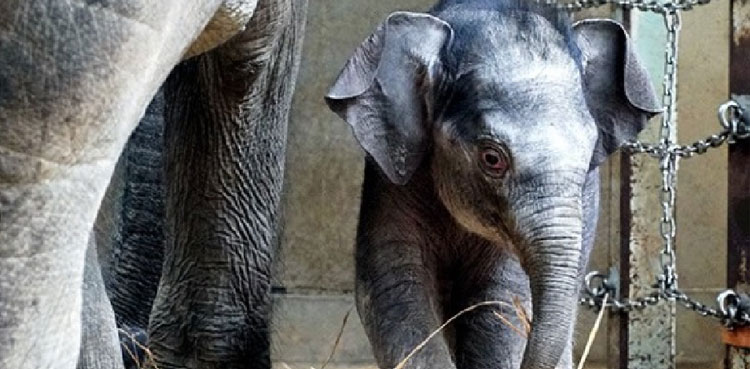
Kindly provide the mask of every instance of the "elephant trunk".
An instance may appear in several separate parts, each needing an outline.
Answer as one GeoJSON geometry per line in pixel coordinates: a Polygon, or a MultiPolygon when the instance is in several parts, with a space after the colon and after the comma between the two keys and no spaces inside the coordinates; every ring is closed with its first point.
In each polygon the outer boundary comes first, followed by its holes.
{"type": "Polygon", "coordinates": [[[519,228],[528,243],[524,250],[524,267],[529,275],[533,308],[533,320],[521,368],[526,369],[552,369],[557,366],[565,349],[571,338],[577,304],[582,237],[581,203],[579,194],[571,197],[567,196],[545,206],[546,210],[535,211],[533,215],[526,217],[526,222],[519,221],[519,228]]]}

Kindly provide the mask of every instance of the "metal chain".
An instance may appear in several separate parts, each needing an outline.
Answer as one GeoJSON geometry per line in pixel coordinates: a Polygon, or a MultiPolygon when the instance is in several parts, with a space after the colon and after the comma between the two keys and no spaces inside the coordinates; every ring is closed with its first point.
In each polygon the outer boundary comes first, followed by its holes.
{"type": "Polygon", "coordinates": [[[666,2],[658,0],[576,0],[568,2],[560,2],[556,0],[535,0],[538,2],[542,2],[548,5],[554,6],[559,9],[571,12],[576,12],[584,9],[597,7],[609,4],[613,4],[627,10],[634,9],[664,14],[684,10],[690,10],[697,6],[709,4],[711,0],[675,0],[666,2]]]}
{"type": "MultiPolygon", "coordinates": [[[[627,147],[632,148],[634,152],[648,153],[652,157],[660,158],[660,169],[662,176],[661,198],[662,216],[660,223],[660,231],[664,244],[660,257],[662,272],[657,277],[657,283],[658,291],[632,300],[627,299],[620,301],[613,299],[607,304],[609,308],[618,311],[631,311],[636,309],[640,310],[650,305],[657,305],[662,298],[672,299],[672,291],[677,291],[677,279],[674,241],[676,234],[676,224],[674,216],[674,210],[676,198],[676,178],[677,162],[680,157],[674,149],[674,142],[676,119],[677,78],[679,47],[679,38],[681,26],[681,18],[679,10],[663,13],[667,35],[664,70],[662,103],[664,108],[662,116],[660,145],[645,144],[638,142],[630,143],[627,147]]],[[[601,308],[603,293],[601,289],[593,293],[589,293],[590,297],[581,299],[581,303],[592,308],[597,307],[601,308]]],[[[586,286],[589,292],[595,291],[590,286],[586,286]]],[[[587,275],[587,283],[591,279],[587,275]]]]}
{"type": "MultiPolygon", "coordinates": [[[[686,145],[673,144],[666,150],[681,158],[691,158],[696,155],[704,154],[710,149],[719,147],[728,142],[732,142],[736,139],[742,139],[750,137],[750,130],[747,124],[743,122],[743,110],[737,102],[730,100],[719,107],[718,115],[722,130],[705,138],[686,145]]],[[[655,158],[660,158],[665,154],[665,149],[660,145],[644,143],[637,141],[631,141],[625,143],[622,148],[626,151],[632,154],[645,154],[655,158]]]]}
{"type": "Polygon", "coordinates": [[[661,194],[662,216],[660,220],[660,231],[664,246],[660,256],[661,274],[657,276],[655,286],[658,290],[635,299],[611,299],[603,306],[603,296],[617,291],[609,277],[595,271],[586,276],[586,287],[589,297],[581,298],[581,304],[593,308],[607,308],[611,310],[625,312],[640,310],[664,300],[674,301],[701,315],[718,318],[727,326],[750,325],[750,309],[741,310],[742,297],[730,289],[717,296],[718,310],[691,298],[679,289],[676,269],[675,240],[677,226],[674,216],[676,195],[677,169],[679,159],[707,153],[708,149],[718,147],[737,138],[750,138],[750,122],[742,121],[743,111],[737,102],[730,101],[719,107],[719,119],[723,128],[720,132],[688,145],[679,145],[674,142],[676,122],[677,80],[681,18],[680,11],[689,10],[698,5],[708,4],[711,0],[674,0],[670,2],[635,0],[578,0],[561,4],[554,0],[543,0],[548,4],[570,12],[608,4],[614,4],[624,8],[655,12],[663,15],[667,32],[665,55],[662,102],[664,107],[662,118],[660,141],[658,145],[635,142],[625,143],[625,149],[631,153],[644,153],[659,159],[662,178],[661,194]],[[592,288],[593,277],[599,278],[602,287],[592,288]]]}
{"type": "MultiPolygon", "coordinates": [[[[740,326],[750,325],[750,311],[746,308],[742,310],[742,299],[749,296],[742,296],[730,289],[722,292],[717,298],[718,309],[709,306],[691,298],[686,294],[678,289],[669,289],[656,291],[649,294],[635,299],[610,300],[603,306],[614,312],[629,312],[635,310],[642,310],[649,306],[657,305],[662,300],[676,301],[686,308],[704,317],[713,317],[729,328],[740,326]]],[[[603,295],[596,292],[580,299],[580,304],[592,309],[602,309],[603,295]]],[[[602,293],[613,293],[603,288],[602,293]]]]}
{"type": "MultiPolygon", "coordinates": [[[[677,76],[679,49],[679,38],[681,26],[681,17],[678,9],[663,13],[667,36],[665,51],[662,104],[663,110],[659,145],[642,144],[638,142],[632,143],[630,147],[649,154],[654,157],[660,158],[660,169],[662,176],[661,198],[662,216],[660,223],[660,230],[664,247],[660,256],[662,271],[657,278],[658,292],[632,300],[624,300],[620,301],[613,299],[609,307],[619,311],[628,311],[658,304],[661,299],[670,297],[668,291],[673,291],[677,289],[677,276],[675,262],[674,240],[676,235],[676,223],[674,217],[674,209],[676,198],[676,178],[677,162],[680,156],[673,151],[676,119],[677,76]]],[[[601,296],[593,295],[589,298],[583,298],[582,303],[594,307],[601,306],[601,296]]],[[[589,285],[587,290],[592,291],[589,285]]]]}
{"type": "MultiPolygon", "coordinates": [[[[664,245],[660,259],[663,274],[657,279],[661,290],[666,290],[672,288],[677,288],[677,277],[675,263],[674,241],[676,234],[676,223],[674,217],[674,210],[676,198],[676,174],[678,158],[673,152],[667,151],[661,158],[660,168],[662,175],[662,190],[661,194],[662,216],[660,224],[660,230],[664,245]]],[[[666,149],[672,147],[676,133],[677,74],[678,70],[679,40],[681,25],[681,17],[680,10],[664,14],[664,20],[667,31],[667,41],[665,51],[665,62],[663,82],[663,101],[664,111],[662,115],[661,136],[661,147],[666,149]]]]}

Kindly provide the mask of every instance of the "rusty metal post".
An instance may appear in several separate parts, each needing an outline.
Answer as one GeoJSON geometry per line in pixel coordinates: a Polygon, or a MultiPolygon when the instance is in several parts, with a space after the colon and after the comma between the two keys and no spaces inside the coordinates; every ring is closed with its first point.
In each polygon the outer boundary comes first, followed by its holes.
{"type": "MultiPolygon", "coordinates": [[[[622,177],[624,182],[622,192],[622,238],[621,281],[622,295],[631,299],[652,293],[656,275],[661,272],[659,258],[662,248],[662,239],[657,226],[661,218],[660,198],[661,180],[658,161],[644,155],[638,156],[624,156],[622,177]]],[[[676,369],[676,309],[674,303],[663,302],[643,310],[631,312],[621,318],[619,352],[620,350],[620,369],[676,369]]],[[[661,86],[664,64],[664,47],[666,40],[666,33],[662,17],[656,14],[631,11],[629,21],[631,34],[635,42],[639,56],[643,59],[656,86],[661,86]]],[[[646,142],[659,142],[659,125],[658,120],[651,123],[647,129],[638,138],[646,142]]]]}
{"type": "MultiPolygon", "coordinates": [[[[728,173],[728,218],[727,281],[729,287],[746,291],[750,283],[750,196],[750,140],[741,140],[729,146],[728,173]]],[[[732,98],[745,107],[750,107],[750,3],[746,0],[732,0],[732,34],[730,40],[730,91],[732,98]]],[[[750,369],[750,349],[727,346],[727,367],[733,369],[750,369]]]]}

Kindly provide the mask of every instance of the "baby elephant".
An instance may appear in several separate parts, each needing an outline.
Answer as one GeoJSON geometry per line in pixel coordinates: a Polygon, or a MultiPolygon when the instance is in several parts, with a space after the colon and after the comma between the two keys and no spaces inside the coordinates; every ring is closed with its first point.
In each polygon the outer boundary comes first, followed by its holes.
{"type": "Polygon", "coordinates": [[[528,341],[507,322],[523,327],[512,308],[480,308],[468,313],[411,359],[408,368],[507,368],[544,369],[572,367],[571,345],[579,290],[591,247],[598,209],[598,166],[626,140],[635,138],[650,117],[660,111],[644,67],[639,62],[623,27],[611,20],[587,20],[570,25],[568,16],[555,10],[511,0],[442,0],[428,13],[394,12],[353,54],[326,97],[329,107],[350,124],[367,157],[356,253],[356,296],[358,309],[380,368],[392,368],[444,321],[467,306],[486,300],[512,301],[517,296],[533,316],[528,341]]]}

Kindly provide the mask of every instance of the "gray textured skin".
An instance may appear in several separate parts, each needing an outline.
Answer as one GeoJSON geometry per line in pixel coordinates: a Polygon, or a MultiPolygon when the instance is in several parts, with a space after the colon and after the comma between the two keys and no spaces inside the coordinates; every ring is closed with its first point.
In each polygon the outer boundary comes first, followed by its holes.
{"type": "Polygon", "coordinates": [[[161,275],[164,247],[165,198],[163,153],[164,145],[164,96],[161,88],[154,97],[124,148],[103,201],[94,227],[103,278],[111,303],[106,309],[113,310],[123,347],[122,356],[126,369],[137,369],[137,364],[133,359],[134,354],[141,363],[146,353],[134,342],[134,338],[142,345],[146,345],[149,318],[161,275]]]}
{"type": "Polygon", "coordinates": [[[90,368],[105,369],[122,367],[122,361],[123,355],[120,348],[118,333],[114,324],[114,312],[106,292],[105,284],[101,274],[100,267],[97,256],[97,246],[94,235],[92,234],[87,248],[83,281],[82,336],[80,355],[78,359],[78,368],[83,369],[90,368]]]}
{"type": "Polygon", "coordinates": [[[160,355],[160,368],[185,367],[218,368],[270,368],[270,346],[269,341],[271,270],[276,252],[288,117],[298,68],[307,2],[297,0],[269,1],[261,1],[247,30],[216,50],[179,65],[165,83],[166,118],[165,155],[167,178],[182,178],[167,183],[167,239],[163,274],[150,319],[149,335],[151,348],[160,355]]]}
{"type": "Polygon", "coordinates": [[[111,264],[102,267],[109,272],[106,281],[119,327],[138,327],[145,329],[148,325],[151,308],[161,274],[164,245],[165,202],[163,149],[164,143],[164,99],[161,88],[149,105],[139,124],[131,135],[124,149],[118,164],[122,166],[121,171],[122,192],[119,197],[121,204],[119,209],[100,209],[100,215],[108,211],[119,210],[119,229],[105,236],[113,237],[108,248],[112,254],[108,259],[111,264]]]}
{"type": "MultiPolygon", "coordinates": [[[[564,17],[548,10],[533,8],[518,1],[448,0],[439,2],[429,14],[394,12],[353,55],[326,97],[330,107],[350,123],[358,140],[368,154],[357,242],[356,292],[358,309],[380,368],[393,368],[405,355],[450,316],[473,303],[488,300],[510,301],[517,295],[534,315],[528,342],[494,316],[492,308],[483,308],[464,316],[411,360],[409,368],[500,368],[547,369],[572,367],[572,337],[579,287],[591,250],[598,209],[598,164],[624,140],[634,138],[651,115],[659,110],[645,71],[635,57],[622,27],[611,21],[596,20],[579,23],[572,32],[564,17]],[[489,175],[480,163],[481,150],[487,146],[506,152],[509,170],[500,177],[489,175]]],[[[513,310],[505,307],[501,313],[520,326],[513,310]]]]}
{"type": "MultiPolygon", "coordinates": [[[[106,305],[94,258],[85,254],[97,211],[123,146],[158,88],[224,2],[218,0],[174,1],[10,1],[0,2],[0,369],[100,367],[122,366],[112,359],[117,347],[101,348],[112,343],[114,324],[108,311],[94,308],[96,316],[89,307],[106,305]],[[110,332],[94,340],[97,331],[110,332]]],[[[283,173],[286,122],[298,64],[306,2],[289,0],[261,0],[245,30],[220,47],[184,62],[166,83],[167,139],[173,143],[167,155],[172,164],[168,171],[166,273],[161,280],[150,325],[151,345],[160,368],[225,368],[270,367],[268,353],[268,286],[283,173]]],[[[211,44],[204,39],[199,51],[211,44]]]]}

